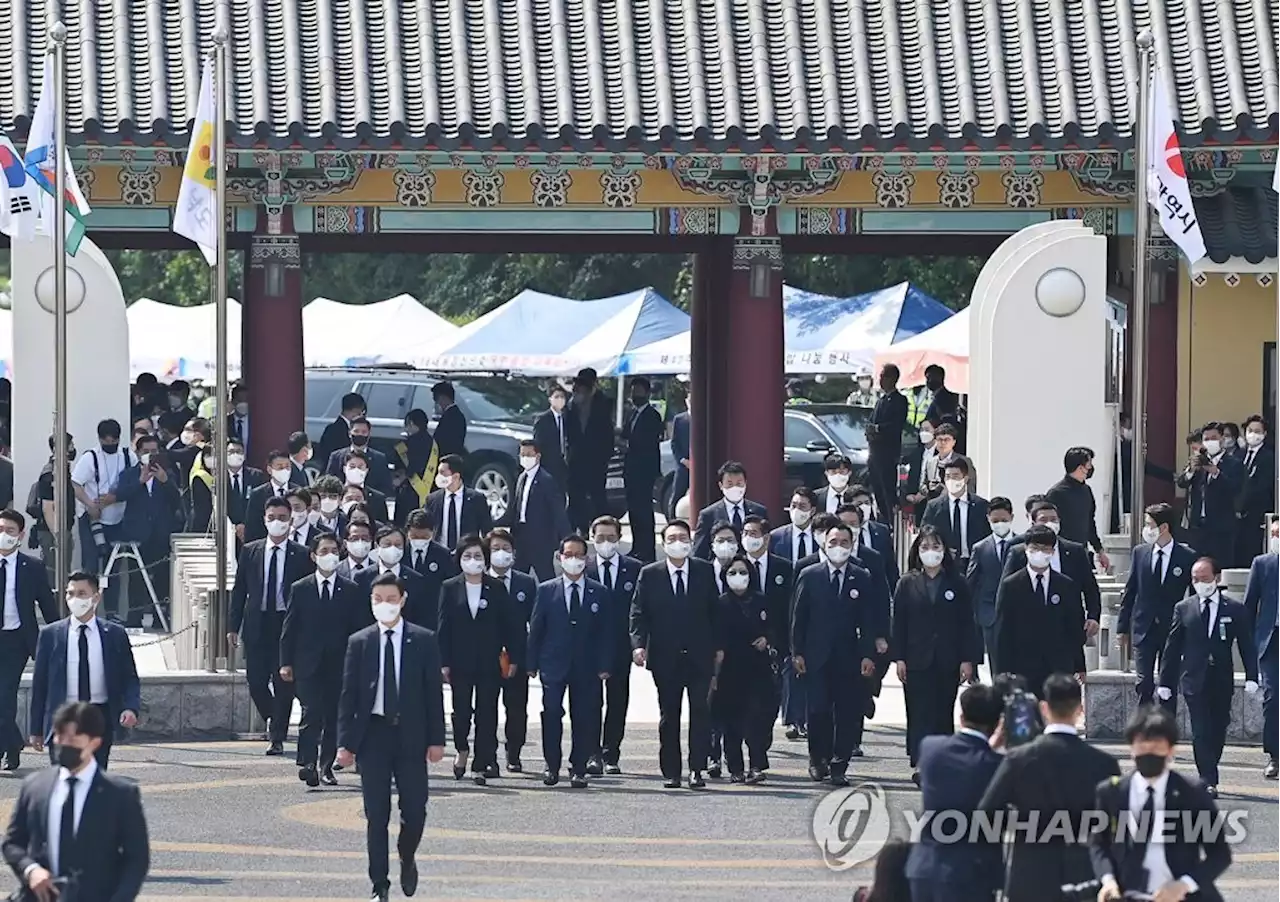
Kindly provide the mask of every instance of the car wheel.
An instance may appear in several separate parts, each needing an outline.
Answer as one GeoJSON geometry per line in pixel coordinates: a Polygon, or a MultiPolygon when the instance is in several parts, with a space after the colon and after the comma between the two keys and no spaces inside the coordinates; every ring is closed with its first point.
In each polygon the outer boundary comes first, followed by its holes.
{"type": "Polygon", "coordinates": [[[513,491],[514,481],[510,471],[499,462],[490,462],[483,465],[476,473],[471,487],[485,495],[489,505],[492,519],[496,523],[504,517],[510,505],[513,491]]]}

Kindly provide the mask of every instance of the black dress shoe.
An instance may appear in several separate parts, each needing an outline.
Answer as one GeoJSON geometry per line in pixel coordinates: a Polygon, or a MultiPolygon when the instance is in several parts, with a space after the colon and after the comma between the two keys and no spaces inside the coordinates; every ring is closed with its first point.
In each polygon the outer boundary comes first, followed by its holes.
{"type": "Polygon", "coordinates": [[[411,858],[401,860],[400,879],[400,885],[405,896],[413,896],[417,889],[419,878],[418,869],[415,861],[411,858]]]}
{"type": "Polygon", "coordinates": [[[1276,779],[1280,773],[1280,765],[1278,765],[1276,757],[1272,756],[1265,767],[1263,773],[1264,779],[1276,779]]]}
{"type": "Polygon", "coordinates": [[[560,776],[558,772],[549,769],[544,771],[542,780],[544,785],[549,787],[557,785],[560,779],[560,776]]]}
{"type": "Polygon", "coordinates": [[[606,764],[604,768],[604,773],[608,775],[619,775],[623,773],[620,767],[616,762],[611,764],[606,764]]]}
{"type": "Polygon", "coordinates": [[[586,773],[576,773],[571,775],[570,782],[571,788],[578,789],[587,788],[589,784],[586,773]]]}
{"type": "Polygon", "coordinates": [[[910,779],[915,786],[920,787],[921,785],[921,776],[918,770],[913,769],[910,779]]]}
{"type": "Polygon", "coordinates": [[[507,767],[508,772],[518,774],[523,772],[523,764],[518,760],[513,760],[508,762],[507,767]]]}
{"type": "Polygon", "coordinates": [[[744,784],[746,781],[746,775],[743,773],[732,773],[729,778],[731,783],[738,784],[744,784]]]}
{"type": "Polygon", "coordinates": [[[691,773],[688,783],[689,790],[702,790],[706,789],[706,784],[701,773],[696,771],[691,773]]]}
{"type": "Polygon", "coordinates": [[[370,898],[370,902],[388,902],[389,896],[389,888],[385,889],[379,890],[374,890],[370,898]]]}
{"type": "Polygon", "coordinates": [[[283,743],[279,741],[271,741],[269,747],[265,753],[268,756],[283,756],[284,752],[283,743]]]}
{"type": "Polygon", "coordinates": [[[1206,784],[1204,788],[1208,796],[1215,799],[1219,797],[1219,792],[1217,786],[1212,784],[1206,784]]]}
{"type": "Polygon", "coordinates": [[[344,767],[340,764],[334,763],[331,768],[334,772],[340,772],[344,770],[344,767]]]}
{"type": "Polygon", "coordinates": [[[849,781],[843,772],[832,772],[829,776],[827,782],[833,787],[845,787],[849,786],[849,781]]]}
{"type": "Polygon", "coordinates": [[[592,757],[588,762],[586,766],[586,774],[590,776],[601,776],[604,772],[604,766],[601,758],[596,757],[592,757]]]}
{"type": "Polygon", "coordinates": [[[334,786],[338,785],[338,782],[331,766],[323,769],[320,775],[320,780],[323,785],[330,786],[334,786]]]}
{"type": "Polygon", "coordinates": [[[745,778],[745,782],[750,785],[753,785],[761,783],[765,781],[766,777],[762,770],[753,768],[749,770],[745,778]]]}
{"type": "Polygon", "coordinates": [[[4,770],[12,772],[16,771],[20,768],[21,760],[21,756],[20,751],[14,750],[9,752],[5,755],[4,770]]]}
{"type": "Polygon", "coordinates": [[[480,772],[472,773],[472,778],[474,785],[481,786],[487,785],[487,779],[484,773],[480,772]]]}
{"type": "Polygon", "coordinates": [[[722,768],[720,763],[717,762],[710,765],[707,771],[707,776],[714,779],[720,779],[722,776],[722,768]]]}
{"type": "Polygon", "coordinates": [[[673,789],[678,789],[682,787],[682,782],[679,776],[665,779],[663,783],[664,788],[673,789]]]}
{"type": "Polygon", "coordinates": [[[488,779],[492,779],[500,777],[500,771],[496,763],[494,763],[486,766],[483,770],[483,775],[488,779]]]}
{"type": "Polygon", "coordinates": [[[811,780],[816,783],[822,782],[827,778],[829,771],[823,767],[815,765],[811,765],[808,769],[808,773],[811,780]]]}
{"type": "Polygon", "coordinates": [[[466,765],[461,766],[454,764],[452,770],[455,781],[461,781],[466,776],[466,765]]]}
{"type": "Polygon", "coordinates": [[[865,753],[861,746],[855,746],[850,753],[850,758],[860,758],[864,757],[865,753]]]}
{"type": "Polygon", "coordinates": [[[785,732],[785,737],[789,740],[795,741],[803,738],[802,730],[795,726],[789,726],[785,732]]]}
{"type": "Polygon", "coordinates": [[[320,786],[320,778],[316,767],[304,765],[298,769],[298,776],[299,780],[304,782],[308,787],[314,788],[320,786]]]}

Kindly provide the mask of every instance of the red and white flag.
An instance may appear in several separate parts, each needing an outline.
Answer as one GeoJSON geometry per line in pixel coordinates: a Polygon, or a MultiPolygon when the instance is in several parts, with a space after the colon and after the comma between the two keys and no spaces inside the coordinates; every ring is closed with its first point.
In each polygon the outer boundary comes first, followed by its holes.
{"type": "Polygon", "coordinates": [[[1163,232],[1179,246],[1192,266],[1206,255],[1205,244],[1193,204],[1185,167],[1170,108],[1170,90],[1159,59],[1154,62],[1154,81],[1150,93],[1150,107],[1144,119],[1148,152],[1147,188],[1149,204],[1157,211],[1163,232]]]}

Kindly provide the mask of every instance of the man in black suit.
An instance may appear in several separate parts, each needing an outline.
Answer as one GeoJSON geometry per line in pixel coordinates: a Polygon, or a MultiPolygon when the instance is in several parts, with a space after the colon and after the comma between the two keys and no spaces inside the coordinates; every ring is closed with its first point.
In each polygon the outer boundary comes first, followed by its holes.
{"type": "Polygon", "coordinates": [[[866,679],[874,675],[875,638],[880,616],[866,600],[876,595],[870,573],[857,565],[849,566],[853,551],[853,532],[847,524],[837,523],[825,533],[823,550],[825,561],[804,568],[798,575],[790,621],[791,651],[796,672],[807,677],[809,774],[816,783],[827,779],[834,787],[847,786],[846,769],[857,745],[866,708],[867,688],[866,679]]]}
{"type": "MultiPolygon", "coordinates": [[[[838,507],[837,518],[849,527],[854,537],[852,562],[870,573],[872,590],[866,601],[876,613],[878,625],[873,627],[875,652],[874,660],[876,671],[867,681],[866,718],[871,720],[875,713],[875,699],[880,696],[883,678],[889,666],[888,641],[891,631],[891,600],[898,581],[889,582],[889,565],[878,551],[864,540],[866,534],[865,509],[851,502],[838,507]]],[[[863,730],[858,729],[855,738],[854,757],[862,757],[861,740],[863,730]]]]}
{"type": "MultiPolygon", "coordinates": [[[[406,539],[404,530],[392,525],[382,527],[377,531],[372,555],[377,561],[377,568],[366,568],[354,579],[362,594],[370,594],[378,577],[389,573],[400,581],[406,596],[403,614],[408,621],[432,630],[438,623],[440,588],[442,581],[457,572],[454,565],[446,572],[442,569],[435,572],[442,575],[431,581],[405,564],[406,539]]],[[[363,612],[361,626],[369,625],[369,612],[363,612]]]]}
{"type": "Polygon", "coordinates": [[[1276,457],[1274,448],[1267,441],[1267,425],[1261,416],[1255,414],[1246,419],[1243,436],[1243,447],[1236,451],[1243,469],[1243,477],[1236,504],[1238,525],[1234,566],[1243,567],[1250,565],[1254,557],[1266,551],[1264,527],[1266,514],[1275,510],[1276,488],[1276,457]]]}
{"type": "Polygon", "coordinates": [[[629,522],[632,533],[632,556],[646,563],[654,560],[656,555],[653,502],[653,490],[661,470],[660,444],[665,433],[661,414],[649,402],[651,387],[649,380],[642,376],[630,379],[632,411],[623,427],[621,436],[625,444],[624,476],[629,522]]]}
{"type": "Polygon", "coordinates": [[[1188,542],[1198,553],[1220,561],[1232,561],[1237,529],[1236,506],[1245,478],[1242,461],[1223,448],[1221,423],[1206,423],[1200,432],[1202,447],[1189,460],[1185,469],[1175,480],[1177,486],[1187,491],[1188,542]]]}
{"type": "Polygon", "coordinates": [[[988,501],[988,520],[992,534],[974,544],[966,574],[976,623],[981,631],[991,674],[999,673],[995,663],[995,618],[998,589],[1003,579],[1005,561],[1011,546],[1012,516],[1012,502],[1007,498],[998,495],[988,501]]]}
{"type": "Polygon", "coordinates": [[[233,646],[243,639],[247,681],[252,699],[261,717],[267,722],[270,744],[266,754],[274,756],[283,755],[283,742],[287,734],[294,696],[293,685],[282,678],[280,671],[280,641],[287,604],[289,587],[312,572],[312,563],[306,548],[288,540],[291,524],[291,510],[288,500],[273,497],[266,501],[264,517],[267,538],[247,543],[239,556],[230,604],[228,642],[233,646]]]}
{"type": "Polygon", "coordinates": [[[460,456],[451,454],[439,459],[436,480],[437,489],[429,495],[424,508],[430,516],[434,530],[435,540],[451,551],[455,549],[459,538],[465,535],[486,535],[493,527],[492,514],[486,497],[477,490],[465,487],[463,481],[463,461],[460,456]]]}
{"type": "Polygon", "coordinates": [[[757,516],[768,519],[768,509],[761,503],[746,499],[747,475],[744,466],[737,461],[731,460],[721,465],[718,471],[718,485],[722,495],[722,500],[709,505],[699,512],[693,539],[693,557],[710,562],[712,557],[711,536],[717,523],[729,523],[740,532],[747,516],[757,516]]]}
{"type": "Polygon", "coordinates": [[[1171,699],[1175,691],[1180,691],[1187,704],[1191,724],[1193,752],[1198,773],[1209,795],[1216,797],[1220,762],[1230,721],[1234,689],[1233,644],[1237,645],[1245,670],[1245,691],[1252,695],[1258,691],[1258,660],[1254,640],[1252,618],[1242,603],[1229,597],[1219,589],[1221,567],[1210,558],[1201,558],[1192,566],[1192,585],[1196,595],[1178,603],[1173,610],[1172,621],[1160,668],[1160,683],[1157,692],[1162,701],[1171,699]]]}
{"type": "MultiPolygon", "coordinates": [[[[1050,560],[1051,569],[1064,574],[1075,582],[1081,591],[1085,612],[1085,638],[1093,637],[1098,630],[1101,613],[1101,594],[1086,546],[1061,537],[1060,513],[1054,505],[1047,501],[1041,501],[1032,507],[1031,516],[1032,524],[1045,526],[1058,534],[1058,540],[1050,560]]],[[[1024,537],[1018,536],[1011,543],[1004,565],[1004,576],[1026,568],[1027,558],[1024,537]]]]}
{"type": "Polygon", "coordinates": [[[235,526],[237,538],[243,543],[246,522],[249,514],[249,501],[252,491],[268,481],[268,477],[262,469],[245,466],[245,445],[237,439],[230,439],[227,443],[225,459],[228,482],[228,512],[231,523],[235,526]]]}
{"type": "Polygon", "coordinates": [[[305,431],[294,431],[288,438],[287,445],[291,468],[290,485],[295,487],[306,488],[311,487],[311,476],[306,469],[306,465],[311,462],[314,452],[312,442],[305,431]]]}
{"type": "Polygon", "coordinates": [[[541,465],[541,449],[534,439],[520,441],[519,460],[522,472],[517,480],[514,496],[505,516],[515,541],[516,569],[526,573],[536,573],[539,579],[550,578],[554,573],[554,559],[559,539],[569,534],[570,528],[566,508],[565,494],[550,472],[541,465]]]}
{"type": "MultiPolygon", "coordinates": [[[[514,568],[515,557],[513,538],[507,529],[499,527],[490,531],[484,538],[490,561],[490,575],[503,584],[515,617],[524,624],[526,635],[531,616],[538,584],[533,577],[514,568]]],[[[525,670],[519,670],[512,676],[502,678],[501,689],[505,720],[505,750],[508,772],[523,773],[521,753],[527,737],[529,678],[525,670]]],[[[414,512],[424,516],[425,512],[414,512]]]]}
{"type": "Polygon", "coordinates": [[[943,472],[945,490],[937,497],[930,500],[925,507],[922,519],[923,524],[932,525],[943,536],[947,549],[958,562],[961,572],[966,572],[974,545],[990,534],[987,500],[969,491],[970,468],[966,458],[957,456],[945,464],[943,472]]]}
{"type": "Polygon", "coordinates": [[[997,595],[996,630],[996,655],[1001,671],[1022,675],[1033,692],[1038,690],[1049,676],[1056,673],[1082,674],[1085,670],[1083,649],[1085,613],[1080,589],[1076,581],[1051,568],[1051,559],[1058,541],[1057,535],[1046,526],[1032,526],[1025,535],[1027,566],[1004,577],[997,595]]]}
{"type": "MultiPolygon", "coordinates": [[[[428,614],[438,611],[438,600],[442,583],[460,572],[454,555],[436,541],[430,517],[425,510],[419,509],[409,513],[405,521],[405,533],[408,540],[408,555],[405,561],[411,570],[423,578],[423,596],[426,600],[425,607],[428,614]]],[[[427,625],[425,620],[418,625],[427,625]]]]}
{"type": "Polygon", "coordinates": [[[432,386],[432,396],[439,415],[436,427],[432,435],[440,458],[449,455],[465,456],[466,452],[465,443],[467,431],[467,423],[464,415],[456,403],[456,392],[454,386],[449,381],[441,381],[432,386]]]}
{"type": "Polygon", "coordinates": [[[1116,625],[1116,633],[1121,648],[1131,648],[1133,656],[1133,667],[1137,674],[1136,691],[1140,705],[1151,704],[1156,687],[1155,674],[1172,621],[1174,607],[1189,594],[1196,551],[1172,538],[1179,516],[1168,504],[1158,503],[1147,507],[1144,514],[1143,543],[1133,548],[1129,570],[1116,625]]]}
{"type": "Polygon", "coordinates": [[[25,537],[25,519],[18,511],[8,509],[0,512],[0,603],[4,604],[0,623],[0,747],[5,753],[5,770],[17,770],[25,740],[16,723],[18,689],[26,662],[37,653],[38,627],[36,617],[37,606],[46,624],[59,620],[60,612],[49,586],[46,570],[40,561],[19,552],[25,537]]]}
{"type": "Polygon", "coordinates": [[[327,474],[341,478],[347,476],[346,472],[349,458],[354,451],[362,452],[366,459],[368,472],[364,482],[360,484],[381,493],[384,497],[392,493],[390,466],[386,455],[370,446],[371,430],[371,423],[365,417],[358,417],[350,423],[349,446],[337,449],[330,455],[325,470],[327,474]]]}
{"type": "Polygon", "coordinates": [[[1118,902],[1126,891],[1149,894],[1147,898],[1220,902],[1224,898],[1213,884],[1231,865],[1232,853],[1226,831],[1212,828],[1223,823],[1212,797],[1200,785],[1169,768],[1180,735],[1175,717],[1165,710],[1147,707],[1138,710],[1125,732],[1137,770],[1123,777],[1114,775],[1097,785],[1095,808],[1108,827],[1092,833],[1088,850],[1094,876],[1102,882],[1098,902],[1118,902]],[[1163,831],[1163,841],[1151,841],[1153,829],[1163,831]]]}
{"type": "Polygon", "coordinates": [[[607,512],[608,505],[605,487],[609,463],[614,453],[613,405],[611,399],[599,392],[596,370],[588,368],[578,372],[573,385],[573,399],[567,411],[569,486],[569,516],[574,529],[585,535],[595,517],[607,512]]]}
{"type": "Polygon", "coordinates": [[[3,857],[27,891],[23,898],[47,901],[60,897],[85,902],[131,902],[138,897],[149,868],[149,844],[146,822],[137,783],[108,774],[94,759],[107,727],[101,709],[88,702],[65,704],[54,717],[53,725],[58,764],[30,775],[23,782],[3,843],[3,857]],[[67,886],[56,886],[54,880],[68,880],[67,886]]]}
{"type": "Polygon", "coordinates": [[[845,494],[848,503],[858,506],[862,512],[862,534],[858,541],[859,546],[867,546],[878,552],[884,561],[886,577],[892,592],[901,576],[897,558],[897,552],[890,527],[873,518],[872,495],[868,488],[859,484],[854,484],[847,487],[845,494]]]}
{"type": "Polygon", "coordinates": [[[406,597],[403,583],[391,574],[381,574],[372,585],[371,608],[376,623],[352,635],[347,644],[339,708],[337,762],[347,769],[359,760],[373,902],[387,902],[390,886],[388,862],[388,827],[391,811],[391,786],[393,778],[399,794],[400,826],[397,844],[400,861],[400,885],[405,895],[412,896],[417,890],[418,870],[414,858],[425,827],[428,792],[427,763],[438,763],[444,755],[445,723],[440,653],[433,631],[408,622],[402,615],[406,597]]]}
{"type": "Polygon", "coordinates": [[[620,774],[620,746],[624,736],[626,716],[629,703],[629,684],[632,665],[629,626],[630,605],[643,563],[637,559],[618,552],[622,525],[614,518],[605,514],[593,522],[591,536],[594,554],[589,558],[586,575],[605,587],[609,613],[606,641],[613,649],[604,690],[605,711],[600,745],[601,755],[588,763],[588,775],[620,774]]]}
{"type": "Polygon", "coordinates": [[[323,430],[318,446],[314,449],[316,457],[326,466],[332,454],[349,443],[350,426],[356,419],[365,417],[367,409],[365,399],[358,393],[353,392],[343,395],[341,401],[341,414],[323,430]]]}
{"type": "MultiPolygon", "coordinates": [[[[688,492],[690,485],[691,433],[690,409],[675,415],[672,421],[671,451],[675,462],[675,469],[670,509],[666,513],[669,518],[675,518],[675,506],[688,492]]],[[[686,398],[686,409],[690,399],[686,398]]]]}
{"type": "Polygon", "coordinates": [[[1068,449],[1064,455],[1064,477],[1046,491],[1044,501],[1051,503],[1058,509],[1061,520],[1060,536],[1068,540],[1093,549],[1104,569],[1111,565],[1102,545],[1097,529],[1096,500],[1088,482],[1094,474],[1094,452],[1087,447],[1077,446],[1068,449]]]}
{"type": "MultiPolygon", "coordinates": [[[[992,685],[974,684],[960,694],[960,729],[953,735],[926,736],[920,741],[919,766],[922,811],[931,812],[955,811],[965,814],[975,811],[1003,758],[989,743],[1003,713],[1003,700],[992,685]]],[[[942,825],[937,831],[926,826],[911,850],[905,872],[911,883],[911,902],[991,902],[999,885],[999,876],[1003,869],[1000,844],[973,837],[967,842],[940,841],[939,832],[949,829],[942,825]]]]}
{"type": "Polygon", "coordinates": [[[268,454],[267,461],[266,479],[248,492],[241,538],[245,544],[267,538],[265,523],[265,509],[267,501],[272,498],[286,500],[290,490],[291,466],[288,454],[281,450],[273,450],[268,454]]]}
{"type": "MultiPolygon", "coordinates": [[[[790,605],[795,571],[792,563],[787,557],[771,553],[768,549],[770,532],[768,523],[763,517],[753,516],[747,518],[743,526],[741,544],[750,565],[754,569],[753,580],[765,597],[770,621],[787,629],[790,622],[790,605]]],[[[773,683],[774,698],[773,705],[778,709],[784,725],[789,727],[788,738],[799,738],[799,731],[788,717],[780,680],[773,683]],[[796,736],[790,736],[790,730],[795,730],[796,736]]],[[[780,658],[777,662],[781,670],[783,680],[795,680],[790,670],[790,657],[785,642],[779,650],[780,658]]],[[[797,689],[793,711],[798,709],[801,713],[792,715],[807,724],[804,700],[797,689]]],[[[773,734],[770,730],[764,746],[766,755],[772,745],[773,734]]],[[[792,689],[788,687],[786,700],[790,701],[792,689]]]]}
{"type": "Polygon", "coordinates": [[[956,452],[963,455],[966,451],[967,415],[960,403],[960,395],[945,387],[945,370],[942,366],[934,364],[927,367],[925,372],[926,386],[931,396],[931,401],[925,413],[925,419],[932,422],[948,424],[954,426],[956,433],[956,452]]]}
{"type": "Polygon", "coordinates": [[[1031,687],[1041,696],[1040,709],[1045,726],[1042,735],[1023,745],[1010,749],[993,776],[977,808],[989,814],[1002,813],[1009,807],[1016,809],[1019,823],[1037,823],[1036,830],[1015,830],[1004,887],[1004,899],[1008,902],[1043,902],[1061,899],[1061,887],[1088,881],[1093,876],[1087,850],[1077,839],[1088,835],[1083,824],[1092,813],[1094,790],[1100,782],[1120,773],[1118,764],[1111,755],[1082,741],[1075,728],[1082,714],[1082,691],[1079,681],[1065,673],[1056,673],[1031,687]],[[1061,830],[1045,829],[1050,822],[1063,825],[1061,830]]]}
{"type": "Polygon", "coordinates": [[[689,707],[689,789],[702,790],[706,786],[703,776],[711,743],[709,700],[713,679],[723,655],[715,622],[718,596],[712,565],[690,558],[692,546],[688,523],[672,519],[663,529],[665,560],[644,566],[640,571],[630,611],[630,633],[633,661],[652,672],[659,699],[659,759],[666,789],[681,787],[680,725],[683,696],[687,691],[689,707]]]}
{"type": "Polygon", "coordinates": [[[281,633],[279,654],[281,679],[294,684],[302,709],[298,740],[299,779],[313,788],[323,783],[330,786],[338,785],[332,767],[336,756],[338,699],[341,689],[342,661],[350,634],[363,626],[367,618],[362,594],[353,582],[337,575],[339,542],[332,533],[317,533],[312,539],[309,550],[316,571],[291,585],[281,633]]]}
{"type": "Polygon", "coordinates": [[[542,455],[542,466],[555,478],[557,485],[564,489],[568,487],[568,469],[566,461],[569,437],[567,429],[565,408],[568,401],[568,391],[556,383],[549,391],[549,409],[538,415],[533,425],[533,437],[542,455]]]}
{"type": "Polygon", "coordinates": [[[873,491],[881,522],[889,522],[897,501],[897,467],[902,455],[902,443],[908,412],[908,400],[896,388],[901,373],[895,364],[887,364],[882,367],[879,382],[882,393],[876,404],[866,431],[869,449],[868,466],[868,480],[873,491]]]}
{"type": "Polygon", "coordinates": [[[387,501],[387,494],[371,486],[373,471],[373,459],[367,451],[355,450],[345,450],[344,468],[341,475],[344,481],[344,495],[346,488],[358,488],[373,520],[377,523],[387,523],[391,522],[387,501]]]}

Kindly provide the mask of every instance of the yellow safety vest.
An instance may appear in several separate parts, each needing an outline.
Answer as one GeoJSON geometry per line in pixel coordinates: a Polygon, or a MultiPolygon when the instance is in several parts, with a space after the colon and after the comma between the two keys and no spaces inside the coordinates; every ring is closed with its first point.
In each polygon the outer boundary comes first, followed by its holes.
{"type": "Polygon", "coordinates": [[[928,410],[932,403],[933,395],[926,387],[921,386],[908,392],[906,396],[908,401],[908,412],[907,421],[909,425],[918,428],[924,421],[928,410]]]}
{"type": "Polygon", "coordinates": [[[418,499],[418,508],[423,507],[428,496],[434,488],[434,474],[438,466],[439,452],[438,444],[433,444],[427,465],[423,473],[417,474],[408,472],[409,463],[407,443],[402,441],[396,444],[396,452],[405,468],[408,480],[418,499]]]}

